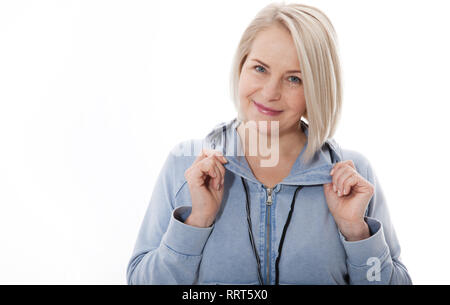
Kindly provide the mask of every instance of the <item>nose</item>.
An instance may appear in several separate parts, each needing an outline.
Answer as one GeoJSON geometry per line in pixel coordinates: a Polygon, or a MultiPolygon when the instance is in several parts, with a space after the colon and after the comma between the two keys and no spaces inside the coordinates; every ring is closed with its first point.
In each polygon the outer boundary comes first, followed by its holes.
{"type": "Polygon", "coordinates": [[[261,94],[265,101],[279,100],[281,96],[280,81],[276,78],[270,78],[264,83],[263,88],[261,91],[261,94]]]}

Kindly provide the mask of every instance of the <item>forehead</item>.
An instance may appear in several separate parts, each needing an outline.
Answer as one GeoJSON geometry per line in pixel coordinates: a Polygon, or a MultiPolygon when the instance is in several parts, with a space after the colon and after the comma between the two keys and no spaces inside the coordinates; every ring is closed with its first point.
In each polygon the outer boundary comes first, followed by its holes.
{"type": "Polygon", "coordinates": [[[296,48],[292,38],[288,30],[281,26],[277,25],[278,26],[273,26],[258,33],[254,40],[249,54],[249,58],[256,58],[261,60],[271,66],[276,66],[283,67],[287,69],[299,69],[300,67],[296,48]]]}

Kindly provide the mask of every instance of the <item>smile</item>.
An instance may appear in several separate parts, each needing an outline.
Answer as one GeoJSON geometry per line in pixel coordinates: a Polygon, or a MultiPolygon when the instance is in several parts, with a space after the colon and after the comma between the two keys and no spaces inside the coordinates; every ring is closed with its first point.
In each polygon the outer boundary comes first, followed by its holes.
{"type": "Polygon", "coordinates": [[[269,108],[265,107],[262,105],[252,100],[252,101],[259,112],[266,115],[273,116],[279,115],[279,114],[283,112],[283,111],[274,110],[269,108]]]}

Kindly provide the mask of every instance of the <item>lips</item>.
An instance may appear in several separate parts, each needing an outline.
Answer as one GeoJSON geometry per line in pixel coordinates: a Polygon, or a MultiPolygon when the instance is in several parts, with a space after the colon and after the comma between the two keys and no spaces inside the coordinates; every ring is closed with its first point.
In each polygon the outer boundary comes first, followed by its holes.
{"type": "Polygon", "coordinates": [[[273,109],[263,106],[263,105],[256,102],[252,100],[258,110],[259,111],[264,114],[269,115],[277,115],[281,113],[283,111],[273,109]]]}

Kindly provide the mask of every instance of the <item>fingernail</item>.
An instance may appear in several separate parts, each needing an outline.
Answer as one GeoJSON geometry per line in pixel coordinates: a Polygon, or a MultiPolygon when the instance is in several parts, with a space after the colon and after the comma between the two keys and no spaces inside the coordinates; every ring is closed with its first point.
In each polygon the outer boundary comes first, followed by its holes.
{"type": "Polygon", "coordinates": [[[219,190],[221,185],[219,183],[217,186],[217,190],[219,190]]]}
{"type": "Polygon", "coordinates": [[[341,194],[340,190],[338,190],[338,191],[338,195],[340,198],[341,194]]]}
{"type": "Polygon", "coordinates": [[[334,168],[333,168],[330,173],[330,175],[332,175],[334,171],[334,168]]]}

